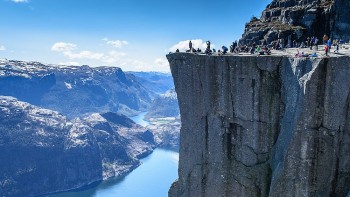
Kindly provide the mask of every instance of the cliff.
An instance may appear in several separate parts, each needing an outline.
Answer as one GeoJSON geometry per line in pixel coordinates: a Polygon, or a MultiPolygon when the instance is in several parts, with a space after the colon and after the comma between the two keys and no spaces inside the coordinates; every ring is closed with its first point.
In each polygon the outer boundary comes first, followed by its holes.
{"type": "Polygon", "coordinates": [[[13,197],[34,196],[80,188],[95,182],[104,180],[111,177],[119,177],[129,172],[141,164],[138,158],[150,153],[155,147],[152,133],[137,125],[128,118],[113,113],[99,114],[93,114],[83,119],[76,119],[70,120],[57,112],[41,108],[19,101],[12,97],[0,96],[0,192],[0,196],[13,197]]]}
{"type": "Polygon", "coordinates": [[[347,42],[350,38],[350,13],[347,11],[350,10],[350,2],[346,0],[273,0],[262,13],[260,19],[253,17],[251,21],[247,23],[244,32],[240,41],[241,44],[252,44],[253,42],[260,43],[264,40],[269,44],[271,42],[283,38],[285,42],[284,44],[288,44],[288,40],[292,41],[295,40],[299,42],[305,41],[307,37],[317,36],[320,40],[325,34],[335,39],[345,39],[347,42]]]}
{"type": "Polygon", "coordinates": [[[172,186],[169,192],[170,197],[188,196],[195,197],[232,196],[346,196],[350,189],[350,157],[348,153],[350,145],[350,77],[350,56],[322,58],[296,58],[285,56],[210,56],[186,53],[174,53],[167,56],[170,63],[180,107],[182,125],[180,139],[179,178],[172,186]]]}

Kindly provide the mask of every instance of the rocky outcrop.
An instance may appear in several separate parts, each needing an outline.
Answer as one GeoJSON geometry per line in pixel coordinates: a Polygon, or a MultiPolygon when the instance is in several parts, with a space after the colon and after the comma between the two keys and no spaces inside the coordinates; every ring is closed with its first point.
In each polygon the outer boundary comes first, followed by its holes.
{"type": "Polygon", "coordinates": [[[147,127],[153,132],[157,146],[162,148],[178,150],[179,146],[179,139],[181,123],[180,118],[180,114],[177,96],[175,89],[169,89],[166,93],[161,95],[153,100],[148,112],[145,116],[145,119],[151,123],[147,127]]]}
{"type": "Polygon", "coordinates": [[[163,118],[152,118],[150,123],[151,124],[146,127],[151,130],[154,136],[155,141],[157,145],[157,147],[168,149],[170,149],[178,151],[179,147],[180,135],[181,122],[179,118],[180,117],[167,117],[163,118]]]}
{"type": "Polygon", "coordinates": [[[324,58],[295,58],[284,56],[209,56],[180,53],[167,55],[170,64],[180,107],[182,126],[180,140],[179,178],[173,185],[169,192],[170,197],[189,196],[194,197],[233,196],[346,196],[350,189],[350,157],[348,153],[350,149],[350,77],[350,56],[324,58]]]}
{"type": "Polygon", "coordinates": [[[350,13],[345,10],[350,10],[350,3],[346,0],[286,0],[273,0],[262,13],[260,19],[253,17],[251,21],[246,24],[245,30],[240,41],[241,44],[252,44],[253,42],[260,43],[266,41],[268,44],[278,39],[283,39],[285,45],[294,40],[298,42],[305,41],[307,37],[317,36],[320,40],[325,34],[335,39],[344,39],[348,41],[350,38],[350,13]]]}
{"type": "Polygon", "coordinates": [[[139,158],[151,152],[155,146],[152,133],[137,125],[126,117],[111,113],[103,114],[93,114],[83,119],[69,120],[57,112],[41,108],[19,101],[12,97],[0,96],[0,192],[0,196],[12,197],[21,196],[35,196],[74,189],[112,177],[118,177],[124,175],[140,165],[139,158]]]}

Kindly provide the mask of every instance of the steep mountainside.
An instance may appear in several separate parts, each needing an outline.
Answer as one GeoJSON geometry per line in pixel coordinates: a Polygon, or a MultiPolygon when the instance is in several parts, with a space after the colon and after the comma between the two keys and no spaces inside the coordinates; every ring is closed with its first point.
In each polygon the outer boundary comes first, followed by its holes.
{"type": "Polygon", "coordinates": [[[177,96],[174,88],[170,90],[168,90],[165,94],[161,94],[159,97],[154,99],[146,115],[146,119],[152,118],[169,117],[178,117],[180,114],[178,104],[177,96]]]}
{"type": "Polygon", "coordinates": [[[288,44],[288,40],[291,41],[295,40],[299,42],[301,41],[305,41],[307,37],[316,36],[320,39],[326,34],[334,39],[338,39],[342,38],[349,42],[350,36],[350,1],[346,0],[273,0],[266,8],[263,12],[260,19],[254,18],[248,23],[246,25],[244,33],[240,42],[242,44],[252,44],[253,42],[260,43],[264,40],[269,43],[278,39],[284,39],[284,45],[288,44]]]}
{"type": "Polygon", "coordinates": [[[143,86],[157,94],[163,94],[170,89],[174,88],[173,78],[172,77],[170,73],[149,72],[125,72],[128,74],[134,75],[136,81],[140,82],[143,86]]]}
{"type": "Polygon", "coordinates": [[[350,189],[350,78],[350,56],[319,58],[296,58],[284,56],[208,56],[185,53],[175,53],[167,56],[170,64],[180,105],[182,127],[181,132],[179,179],[173,185],[169,192],[169,196],[199,196],[203,197],[222,196],[244,196],[248,197],[263,196],[346,196],[350,189]]]}
{"type": "Polygon", "coordinates": [[[111,177],[125,175],[140,164],[138,158],[152,151],[155,146],[152,133],[140,127],[127,118],[113,113],[99,114],[93,114],[83,119],[69,120],[57,112],[41,108],[19,101],[12,97],[0,96],[0,196],[10,197],[35,196],[49,193],[74,189],[111,177]]]}
{"type": "Polygon", "coordinates": [[[61,67],[32,62],[0,60],[0,95],[11,96],[15,97],[23,101],[46,108],[58,111],[71,118],[81,116],[85,114],[99,112],[116,112],[131,116],[139,111],[143,111],[148,108],[153,94],[131,76],[125,74],[120,68],[112,67],[105,67],[91,68],[87,66],[77,67],[61,67]]]}

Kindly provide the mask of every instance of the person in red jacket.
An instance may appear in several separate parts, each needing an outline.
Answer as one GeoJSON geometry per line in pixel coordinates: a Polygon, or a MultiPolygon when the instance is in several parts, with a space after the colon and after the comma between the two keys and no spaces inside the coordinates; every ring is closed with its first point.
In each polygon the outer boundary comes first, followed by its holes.
{"type": "Polygon", "coordinates": [[[329,48],[329,47],[326,43],[325,48],[325,52],[326,56],[328,56],[329,48]]]}

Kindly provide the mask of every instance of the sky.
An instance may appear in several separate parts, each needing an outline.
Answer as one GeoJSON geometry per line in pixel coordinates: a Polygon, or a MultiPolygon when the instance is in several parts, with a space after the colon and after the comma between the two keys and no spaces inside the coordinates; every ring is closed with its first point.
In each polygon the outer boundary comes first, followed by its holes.
{"type": "Polygon", "coordinates": [[[192,40],[195,48],[205,48],[205,40],[210,40],[215,49],[224,45],[229,46],[232,41],[238,40],[242,35],[245,23],[249,21],[252,16],[260,16],[262,11],[272,0],[223,0],[219,1],[207,0],[0,0],[0,58],[28,61],[37,61],[49,64],[101,66],[115,66],[120,67],[125,71],[152,71],[169,72],[169,65],[165,56],[168,52],[174,52],[178,47],[182,52],[188,48],[188,40],[192,40]]]}

